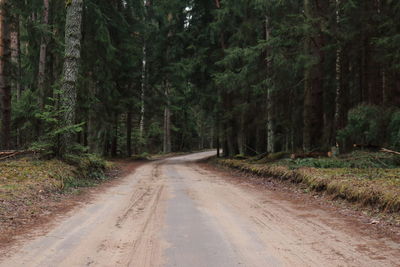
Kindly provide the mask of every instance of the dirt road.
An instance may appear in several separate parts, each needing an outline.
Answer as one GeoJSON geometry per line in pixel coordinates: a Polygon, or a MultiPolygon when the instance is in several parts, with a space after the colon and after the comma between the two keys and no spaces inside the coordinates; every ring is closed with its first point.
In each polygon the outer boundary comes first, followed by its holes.
{"type": "Polygon", "coordinates": [[[237,266],[400,266],[400,244],[384,238],[377,239],[373,236],[357,230],[351,221],[329,211],[281,197],[278,192],[264,190],[231,182],[217,173],[203,168],[191,161],[212,155],[212,151],[167,159],[143,165],[132,174],[124,178],[121,183],[100,194],[90,203],[73,211],[61,218],[49,229],[44,233],[36,232],[36,237],[13,249],[11,255],[1,261],[0,266],[135,266],[139,267],[154,266],[210,267],[237,266]]]}

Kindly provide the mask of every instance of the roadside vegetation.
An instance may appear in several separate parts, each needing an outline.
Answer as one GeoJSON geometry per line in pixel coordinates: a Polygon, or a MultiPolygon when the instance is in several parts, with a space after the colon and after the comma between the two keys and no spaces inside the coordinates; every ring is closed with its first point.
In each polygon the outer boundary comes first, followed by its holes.
{"type": "MultiPolygon", "coordinates": [[[[68,154],[68,158],[60,159],[49,155],[49,151],[41,150],[44,152],[31,155],[14,156],[4,160],[0,160],[0,242],[12,238],[7,233],[17,230],[24,230],[20,226],[36,224],[43,217],[47,215],[53,216],[56,211],[65,207],[64,203],[75,196],[79,197],[86,188],[94,187],[117,176],[122,176],[130,172],[142,161],[156,160],[171,156],[176,156],[184,154],[183,152],[166,154],[162,153],[156,154],[143,153],[127,158],[111,158],[107,160],[94,154],[68,154]]],[[[10,152],[11,156],[17,152],[10,152]]]]}
{"type": "Polygon", "coordinates": [[[306,186],[307,190],[321,192],[325,192],[335,198],[339,198],[363,205],[373,207],[385,212],[400,212],[400,156],[377,152],[373,152],[355,151],[338,157],[326,158],[317,158],[289,159],[290,154],[282,153],[271,154],[264,157],[248,157],[238,156],[232,159],[215,159],[218,164],[239,170],[248,173],[264,177],[271,177],[282,180],[288,180],[294,183],[301,183],[306,186]]]}
{"type": "Polygon", "coordinates": [[[221,163],[244,170],[307,184],[311,190],[325,191],[335,196],[392,211],[399,211],[398,156],[377,153],[382,147],[400,152],[400,40],[398,32],[400,25],[400,1],[355,0],[351,1],[271,1],[125,0],[105,1],[83,0],[53,1],[46,0],[28,1],[0,0],[0,58],[0,154],[11,152],[0,164],[0,201],[41,196],[38,192],[63,192],[102,181],[107,164],[100,158],[133,157],[139,160],[148,158],[148,153],[188,151],[216,147],[223,152],[221,163]],[[31,151],[46,160],[10,160],[15,157],[31,151]],[[338,157],[309,158],[308,153],[325,155],[329,152],[338,157]],[[369,149],[371,153],[351,152],[353,145],[369,149]],[[287,153],[281,151],[307,155],[297,159],[288,159],[287,153]]]}
{"type": "Polygon", "coordinates": [[[113,165],[96,156],[87,154],[77,157],[72,161],[68,162],[57,159],[48,159],[44,160],[34,157],[27,157],[3,161],[0,162],[0,234],[19,227],[34,221],[44,215],[52,212],[55,204],[69,195],[75,195],[80,193],[83,187],[88,187],[96,185],[110,177],[106,174],[113,169],[113,165]]]}

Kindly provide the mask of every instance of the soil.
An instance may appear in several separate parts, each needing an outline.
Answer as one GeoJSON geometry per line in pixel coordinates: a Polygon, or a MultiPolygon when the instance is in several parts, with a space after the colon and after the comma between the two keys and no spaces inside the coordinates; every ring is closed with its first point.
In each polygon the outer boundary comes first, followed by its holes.
{"type": "Polygon", "coordinates": [[[273,184],[253,182],[238,175],[212,168],[196,161],[211,156],[214,152],[204,152],[147,163],[102,191],[98,191],[86,202],[55,220],[52,224],[35,230],[27,240],[25,236],[18,237],[20,242],[5,250],[7,254],[0,262],[0,266],[150,266],[318,266],[399,266],[400,250],[399,240],[382,232],[375,232],[376,224],[364,223],[354,216],[348,216],[339,212],[337,207],[324,204],[323,200],[313,201],[305,195],[295,193],[273,184]]]}
{"type": "MultiPolygon", "coordinates": [[[[5,223],[1,223],[0,232],[0,257],[5,254],[6,248],[13,246],[17,242],[21,242],[24,238],[29,239],[33,231],[40,229],[44,229],[50,226],[54,221],[58,217],[66,214],[74,209],[86,204],[90,202],[94,196],[102,192],[108,188],[114,186],[119,182],[119,178],[124,177],[146,162],[136,161],[118,160],[113,163],[117,166],[107,173],[108,180],[94,187],[80,188],[70,193],[54,192],[44,192],[40,194],[40,198],[30,199],[31,203],[35,206],[36,213],[32,214],[19,210],[18,206],[14,207],[14,216],[5,223]]],[[[7,205],[14,205],[10,201],[7,205]]]]}
{"type": "Polygon", "coordinates": [[[278,180],[275,178],[262,177],[226,167],[204,161],[197,164],[203,168],[213,172],[217,172],[221,177],[232,183],[238,184],[242,186],[252,187],[256,186],[260,190],[274,191],[277,192],[286,199],[292,199],[296,201],[303,202],[321,209],[328,209],[332,212],[346,217],[350,217],[359,223],[358,228],[365,228],[368,233],[374,233],[377,238],[385,236],[400,244],[400,214],[396,213],[390,213],[386,212],[356,203],[350,203],[346,200],[334,197],[324,192],[309,191],[306,185],[299,184],[286,180],[278,180]]]}

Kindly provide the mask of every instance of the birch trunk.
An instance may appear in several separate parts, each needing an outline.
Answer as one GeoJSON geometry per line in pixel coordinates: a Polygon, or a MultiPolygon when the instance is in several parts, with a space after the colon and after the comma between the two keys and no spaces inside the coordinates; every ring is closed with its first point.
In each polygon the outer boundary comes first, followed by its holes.
{"type": "MultiPolygon", "coordinates": [[[[70,126],[75,124],[75,115],[77,92],[77,86],[79,67],[81,44],[81,30],[82,18],[83,0],[72,0],[70,4],[67,7],[67,12],[65,30],[65,56],[63,70],[63,79],[61,100],[61,104],[64,114],[64,126],[70,126]]],[[[73,137],[71,133],[63,133],[62,139],[61,156],[65,153],[73,141],[73,137]]]]}
{"type": "Polygon", "coordinates": [[[169,106],[170,105],[169,96],[169,84],[170,83],[166,82],[165,92],[165,96],[167,101],[167,103],[164,110],[164,129],[163,148],[163,152],[166,153],[170,153],[171,151],[171,117],[169,106]]]}
{"type": "MultiPolygon", "coordinates": [[[[342,111],[341,104],[341,97],[342,93],[341,82],[341,46],[340,42],[338,40],[338,46],[336,52],[336,65],[335,69],[336,73],[335,78],[336,76],[336,87],[335,108],[335,115],[334,119],[335,127],[335,134],[337,137],[337,132],[340,128],[340,121],[341,117],[340,115],[342,111]]],[[[340,0],[336,0],[336,22],[337,32],[339,31],[340,15],[340,0]]]]}
{"type": "MultiPolygon", "coordinates": [[[[141,106],[140,115],[139,130],[139,134],[142,139],[144,132],[145,108],[145,98],[147,86],[147,41],[145,35],[143,39],[142,56],[142,66],[141,87],[141,106]]],[[[144,23],[147,24],[148,18],[147,8],[152,4],[149,0],[144,0],[144,23]]]]}
{"type": "Polygon", "coordinates": [[[142,78],[141,85],[141,105],[140,120],[139,131],[140,137],[143,137],[144,131],[144,127],[145,109],[145,93],[147,85],[147,80],[146,82],[147,76],[147,72],[146,74],[147,68],[146,69],[147,59],[146,42],[144,41],[143,47],[143,51],[142,68],[142,75],[141,80],[142,78]]]}
{"type": "Polygon", "coordinates": [[[11,149],[11,94],[10,71],[10,62],[11,58],[10,43],[10,35],[8,22],[9,18],[8,9],[8,5],[7,0],[0,0],[0,91],[2,99],[2,149],[11,149]]]}
{"type": "MultiPolygon", "coordinates": [[[[39,63],[38,80],[39,100],[39,104],[41,109],[44,109],[45,95],[45,76],[46,66],[47,46],[47,42],[46,38],[42,35],[40,48],[39,63]]],[[[43,0],[44,9],[43,12],[43,21],[42,23],[47,26],[49,23],[49,0],[43,0]]]]}

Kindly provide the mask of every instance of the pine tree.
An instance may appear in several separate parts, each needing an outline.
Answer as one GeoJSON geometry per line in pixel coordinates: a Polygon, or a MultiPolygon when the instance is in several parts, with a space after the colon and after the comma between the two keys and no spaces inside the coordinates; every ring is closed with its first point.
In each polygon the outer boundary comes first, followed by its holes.
{"type": "MultiPolygon", "coordinates": [[[[47,38],[44,36],[41,37],[40,51],[38,73],[38,79],[39,101],[39,105],[42,110],[44,108],[45,96],[45,81],[46,69],[47,47],[47,38]]],[[[43,24],[46,28],[46,31],[49,23],[49,0],[43,0],[43,24]]]]}
{"type": "Polygon", "coordinates": [[[3,149],[11,149],[11,90],[10,63],[11,59],[10,42],[10,30],[9,32],[10,25],[11,15],[9,10],[10,6],[7,0],[1,0],[0,3],[0,91],[2,99],[2,136],[1,134],[2,141],[2,145],[3,149]]]}
{"type": "MultiPolygon", "coordinates": [[[[64,121],[65,125],[70,126],[75,125],[75,117],[77,98],[77,89],[78,75],[81,51],[81,28],[83,4],[83,0],[72,0],[66,2],[67,14],[65,28],[65,56],[63,72],[63,80],[61,100],[61,108],[63,111],[64,121]]],[[[67,131],[62,135],[61,154],[62,156],[69,150],[73,143],[74,138],[73,133],[67,131]]]]}
{"type": "Polygon", "coordinates": [[[324,123],[323,113],[324,103],[323,101],[324,97],[323,71],[324,55],[323,49],[325,44],[325,39],[323,32],[323,23],[322,12],[326,10],[327,6],[327,1],[321,0],[317,6],[316,1],[304,0],[304,7],[306,19],[309,26],[309,32],[305,42],[305,52],[310,56],[310,61],[306,67],[305,71],[304,108],[304,121],[303,144],[304,150],[309,151],[322,146],[322,138],[324,123]]]}

